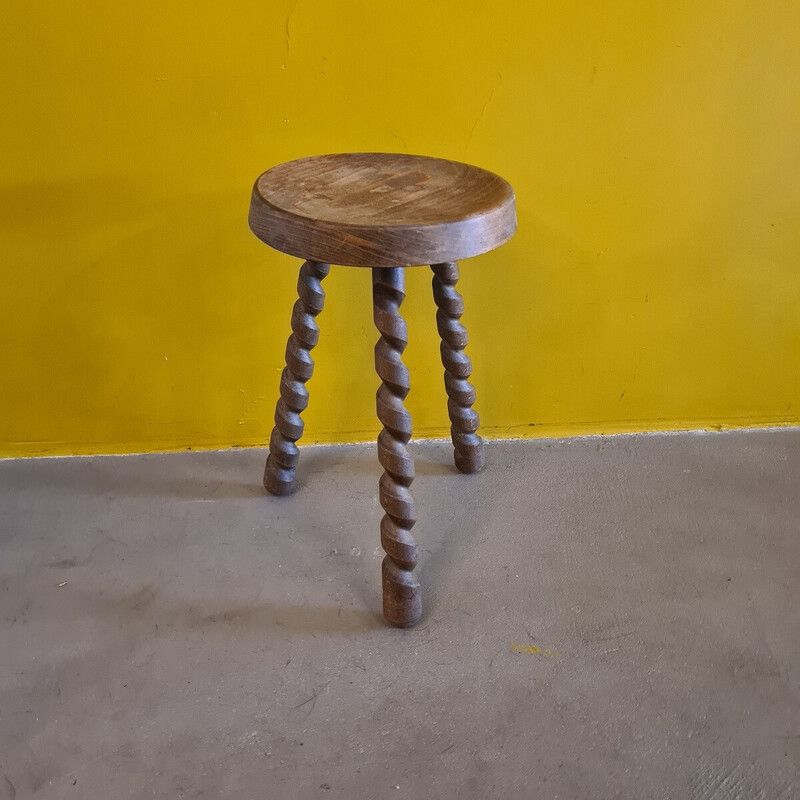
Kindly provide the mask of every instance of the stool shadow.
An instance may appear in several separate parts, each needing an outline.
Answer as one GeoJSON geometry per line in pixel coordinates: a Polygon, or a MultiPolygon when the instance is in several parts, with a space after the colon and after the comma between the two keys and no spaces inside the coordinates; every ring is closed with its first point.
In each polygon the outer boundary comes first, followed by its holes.
{"type": "MultiPolygon", "coordinates": [[[[267,451],[262,449],[228,451],[223,460],[202,452],[163,454],[150,454],[121,461],[116,457],[99,456],[82,459],[78,464],[34,459],[16,464],[4,478],[11,487],[37,486],[38,488],[96,497],[159,497],[178,501],[189,500],[234,500],[271,497],[263,487],[262,478],[267,451]]],[[[353,476],[376,484],[383,470],[377,459],[375,444],[348,449],[343,453],[339,447],[302,447],[298,469],[297,495],[304,485],[313,485],[317,475],[353,476]]],[[[421,458],[412,442],[411,450],[417,478],[457,474],[450,451],[439,460],[427,453],[421,458]]]]}
{"type": "MultiPolygon", "coordinates": [[[[364,478],[369,477],[377,481],[383,471],[377,457],[376,449],[372,447],[368,450],[360,450],[354,453],[338,454],[334,458],[330,452],[308,451],[301,450],[298,471],[299,483],[307,483],[312,480],[314,475],[335,470],[339,472],[364,478]]],[[[428,457],[421,457],[410,448],[415,468],[415,476],[418,477],[460,474],[452,461],[452,455],[448,454],[449,460],[439,460],[428,457]]]]}
{"type": "Polygon", "coordinates": [[[245,636],[280,638],[298,636],[326,637],[359,634],[386,627],[379,615],[366,609],[253,601],[243,602],[230,598],[199,598],[195,600],[167,596],[159,587],[149,584],[132,592],[116,596],[105,595],[102,599],[95,596],[85,598],[87,605],[97,607],[98,600],[101,604],[98,609],[101,616],[110,620],[115,627],[141,625],[145,630],[178,631],[197,631],[207,635],[213,634],[226,638],[238,638],[245,636]]]}
{"type": "Polygon", "coordinates": [[[197,499],[229,500],[263,496],[266,492],[262,485],[263,463],[262,457],[231,450],[222,461],[212,464],[202,463],[211,457],[203,453],[151,454],[127,457],[92,456],[79,459],[32,459],[17,463],[3,478],[10,488],[22,490],[35,485],[37,490],[99,498],[125,498],[156,497],[177,501],[197,499]]]}

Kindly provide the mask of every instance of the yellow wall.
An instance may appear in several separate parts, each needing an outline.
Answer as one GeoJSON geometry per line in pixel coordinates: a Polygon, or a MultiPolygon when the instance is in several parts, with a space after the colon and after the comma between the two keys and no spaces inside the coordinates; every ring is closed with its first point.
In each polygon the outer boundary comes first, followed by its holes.
{"type": "MultiPolygon", "coordinates": [[[[250,187],[258,172],[280,161],[325,151],[397,150],[475,162],[507,177],[517,190],[520,230],[511,244],[462,268],[481,420],[488,436],[521,436],[800,422],[800,3],[771,1],[617,2],[375,0],[168,0],[123,4],[97,0],[69,3],[44,0],[5,8],[2,63],[0,375],[0,454],[116,452],[265,443],[272,418],[298,264],[258,243],[245,225],[250,187]]],[[[370,281],[367,271],[334,267],[329,279],[305,442],[368,439],[375,433],[370,281]]],[[[427,269],[410,270],[406,308],[412,340],[406,353],[414,384],[409,403],[419,435],[441,434],[447,423],[427,269]]]]}

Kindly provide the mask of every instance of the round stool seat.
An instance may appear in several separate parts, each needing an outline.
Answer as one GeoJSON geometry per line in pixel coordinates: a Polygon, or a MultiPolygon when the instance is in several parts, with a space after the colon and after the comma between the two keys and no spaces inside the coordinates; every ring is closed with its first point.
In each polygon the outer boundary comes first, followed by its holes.
{"type": "Polygon", "coordinates": [[[513,188],[499,176],[480,168],[449,160],[403,154],[347,153],[309,157],[281,164],[262,174],[254,184],[248,221],[254,234],[273,248],[302,259],[337,265],[368,267],[400,267],[453,262],[487,252],[506,242],[517,228],[513,188]]]}

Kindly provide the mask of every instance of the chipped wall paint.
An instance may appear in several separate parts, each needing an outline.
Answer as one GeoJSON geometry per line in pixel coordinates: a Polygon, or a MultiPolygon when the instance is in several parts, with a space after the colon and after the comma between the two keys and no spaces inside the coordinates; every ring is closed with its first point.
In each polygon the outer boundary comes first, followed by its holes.
{"type": "MultiPolygon", "coordinates": [[[[796,44],[800,5],[790,2],[554,3],[405,2],[373,5],[353,0],[293,0],[223,5],[202,0],[119,6],[92,0],[73,6],[47,1],[8,7],[5,27],[14,33],[1,51],[5,124],[0,132],[6,160],[0,179],[3,281],[0,315],[4,384],[0,397],[0,455],[113,452],[263,444],[270,429],[298,264],[255,241],[245,225],[250,186],[257,173],[279,161],[325,151],[398,150],[472,161],[507,176],[518,192],[520,231],[509,246],[463,265],[463,284],[481,417],[487,436],[521,436],[786,424],[800,421],[800,139],[800,51],[796,44]]],[[[369,277],[363,270],[334,269],[326,282],[328,297],[307,418],[308,442],[368,440],[376,433],[369,277]]],[[[428,274],[411,270],[406,305],[411,340],[406,354],[414,382],[409,404],[419,436],[441,435],[448,429],[428,274]]]]}

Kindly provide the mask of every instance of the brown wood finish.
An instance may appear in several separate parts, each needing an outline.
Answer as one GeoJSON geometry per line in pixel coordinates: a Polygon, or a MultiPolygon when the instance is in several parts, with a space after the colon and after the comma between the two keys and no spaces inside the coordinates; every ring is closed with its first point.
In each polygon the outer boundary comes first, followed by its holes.
{"type": "Polygon", "coordinates": [[[325,293],[320,283],[331,267],[327,264],[307,260],[301,267],[298,282],[298,299],[295,303],[291,319],[292,333],[287,341],[286,354],[286,366],[281,375],[280,394],[275,413],[275,425],[270,439],[269,452],[264,474],[264,486],[271,494],[284,495],[294,492],[296,471],[299,453],[296,443],[302,436],[304,428],[301,413],[308,406],[309,394],[305,384],[312,377],[314,362],[309,352],[318,344],[319,329],[314,318],[323,310],[325,293]]]}
{"type": "Polygon", "coordinates": [[[374,268],[373,273],[374,322],[381,335],[375,347],[375,368],[382,382],[376,394],[377,415],[384,427],[378,438],[378,458],[385,470],[379,482],[379,498],[385,514],[381,522],[381,542],[386,554],[382,566],[383,596],[383,612],[387,621],[398,627],[409,627],[417,622],[422,613],[420,585],[413,573],[418,557],[417,545],[410,532],[416,521],[415,506],[410,491],[415,472],[407,447],[412,431],[411,417],[403,402],[410,390],[409,371],[402,361],[402,354],[407,344],[406,324],[398,310],[403,300],[405,276],[403,268],[374,268]]]}
{"type": "Polygon", "coordinates": [[[433,264],[433,293],[437,308],[437,327],[442,340],[440,350],[445,372],[444,379],[447,396],[455,465],[463,473],[476,473],[484,467],[484,453],[483,440],[476,434],[479,424],[478,414],[472,407],[476,398],[475,390],[469,379],[472,372],[471,359],[463,352],[468,340],[467,332],[460,319],[464,311],[463,299],[455,287],[460,276],[457,262],[433,264]]]}
{"type": "Polygon", "coordinates": [[[301,258],[342,265],[366,267],[412,266],[455,261],[490,251],[507,241],[517,228],[513,188],[503,179],[483,169],[453,161],[403,154],[347,153],[310,157],[278,165],[259,176],[253,188],[249,219],[250,227],[257,237],[278,250],[301,258]]]}
{"type": "Polygon", "coordinates": [[[414,573],[419,551],[411,532],[417,517],[410,489],[414,476],[414,465],[407,448],[412,433],[411,418],[403,403],[410,389],[409,373],[401,358],[407,343],[406,325],[399,311],[404,294],[404,266],[431,265],[456,468],[463,472],[478,472],[484,465],[483,441],[477,434],[479,418],[473,407],[476,392],[469,380],[473,366],[464,351],[468,335],[460,320],[464,307],[456,286],[460,274],[456,261],[497,248],[512,236],[516,227],[514,195],[508,183],[488,171],[456,162],[410,155],[372,153],[317,156],[279,165],[261,175],[253,188],[249,224],[257,237],[276,249],[306,259],[301,269],[286,356],[263,483],[272,494],[283,495],[293,492],[299,453],[296,443],[303,433],[301,414],[308,404],[307,383],[315,366],[310,354],[320,335],[315,318],[322,311],[325,295],[321,285],[331,263],[372,268],[374,321],[380,336],[375,348],[375,368],[382,382],[376,395],[377,414],[383,426],[378,439],[378,458],[384,470],[379,483],[379,499],[385,513],[381,523],[381,542],[386,554],[382,566],[384,616],[393,626],[414,626],[422,614],[420,585],[414,573]]]}

